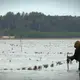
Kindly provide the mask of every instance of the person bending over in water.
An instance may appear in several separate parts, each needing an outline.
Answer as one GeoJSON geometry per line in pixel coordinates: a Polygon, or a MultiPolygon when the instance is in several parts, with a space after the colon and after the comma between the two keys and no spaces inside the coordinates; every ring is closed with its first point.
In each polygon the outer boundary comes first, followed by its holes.
{"type": "Polygon", "coordinates": [[[75,51],[73,56],[67,56],[67,60],[69,61],[69,60],[73,61],[74,59],[79,62],[79,65],[78,69],[80,72],[80,41],[76,41],[74,45],[75,49],[75,51]]]}

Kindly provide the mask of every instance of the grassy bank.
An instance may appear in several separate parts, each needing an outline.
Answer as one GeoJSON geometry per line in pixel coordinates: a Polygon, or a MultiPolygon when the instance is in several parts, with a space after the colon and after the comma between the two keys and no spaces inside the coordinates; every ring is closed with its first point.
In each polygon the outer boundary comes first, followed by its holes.
{"type": "Polygon", "coordinates": [[[16,34],[16,37],[19,37],[21,34],[22,37],[29,38],[64,38],[75,37],[73,38],[78,37],[80,37],[80,32],[24,32],[22,33],[18,34],[20,33],[16,34]]]}
{"type": "MultiPolygon", "coordinates": [[[[79,38],[80,36],[80,32],[43,32],[33,31],[29,32],[23,31],[22,29],[20,30],[10,30],[6,32],[8,33],[4,33],[11,36],[12,34],[12,36],[16,36],[16,38],[21,38],[19,37],[28,38],[72,38],[70,37],[77,38],[75,37],[79,38]]],[[[1,30],[0,29],[0,34],[5,31],[1,30]]]]}

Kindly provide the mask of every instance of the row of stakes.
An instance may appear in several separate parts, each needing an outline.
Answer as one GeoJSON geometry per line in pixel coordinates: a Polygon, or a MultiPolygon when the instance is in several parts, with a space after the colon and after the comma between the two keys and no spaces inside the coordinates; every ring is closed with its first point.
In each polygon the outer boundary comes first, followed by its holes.
{"type": "MultiPolygon", "coordinates": [[[[33,68],[31,67],[25,68],[27,67],[17,68],[17,70],[41,70],[42,68],[42,66],[36,66],[36,64],[33,68]]],[[[48,64],[44,64],[43,66],[44,68],[48,68],[49,66],[48,64]]],[[[62,65],[62,63],[61,62],[57,62],[57,65],[62,65]]],[[[50,66],[51,67],[55,67],[54,66],[53,62],[50,66]]],[[[9,70],[7,68],[2,69],[5,70],[9,70]]],[[[10,70],[14,70],[12,68],[10,70]]]]}

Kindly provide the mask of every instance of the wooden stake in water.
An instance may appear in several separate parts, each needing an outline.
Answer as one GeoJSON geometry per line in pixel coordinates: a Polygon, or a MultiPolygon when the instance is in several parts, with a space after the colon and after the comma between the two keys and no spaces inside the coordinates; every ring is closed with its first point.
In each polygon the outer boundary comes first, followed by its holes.
{"type": "Polygon", "coordinates": [[[22,51],[22,44],[21,35],[20,37],[20,41],[21,53],[22,51]]]}
{"type": "Polygon", "coordinates": [[[67,54],[67,71],[69,71],[69,64],[68,53],[67,54]]]}

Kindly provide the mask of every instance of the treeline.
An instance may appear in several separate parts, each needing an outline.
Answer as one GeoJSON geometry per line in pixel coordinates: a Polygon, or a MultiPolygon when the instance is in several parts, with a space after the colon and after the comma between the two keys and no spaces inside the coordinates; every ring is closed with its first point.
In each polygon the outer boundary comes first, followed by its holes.
{"type": "MultiPolygon", "coordinates": [[[[25,12],[21,13],[17,13],[15,14],[12,12],[8,12],[7,14],[3,16],[1,14],[0,17],[0,34],[1,36],[6,35],[10,35],[10,36],[12,35],[18,37],[22,36],[25,37],[29,37],[32,36],[30,37],[38,37],[44,34],[41,34],[39,32],[64,32],[64,35],[66,31],[67,32],[80,32],[80,17],[78,16],[79,17],[75,16],[54,16],[46,15],[42,13],[38,12],[24,13],[25,12]],[[30,32],[32,33],[37,32],[39,33],[39,35],[35,36],[36,35],[31,35],[30,33],[30,32]],[[29,36],[29,33],[30,35],[30,36],[29,36]]],[[[65,37],[65,35],[63,36],[65,37]]],[[[44,35],[43,37],[45,37],[44,35]]],[[[52,35],[51,37],[53,37],[52,35]]],[[[56,34],[55,35],[56,37],[56,34]]]]}

